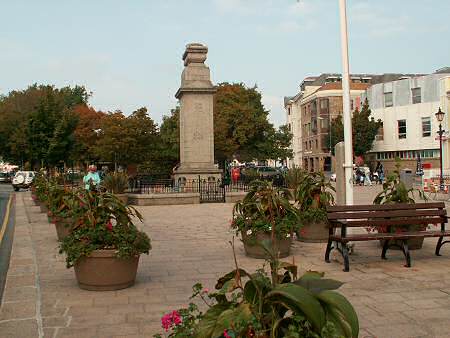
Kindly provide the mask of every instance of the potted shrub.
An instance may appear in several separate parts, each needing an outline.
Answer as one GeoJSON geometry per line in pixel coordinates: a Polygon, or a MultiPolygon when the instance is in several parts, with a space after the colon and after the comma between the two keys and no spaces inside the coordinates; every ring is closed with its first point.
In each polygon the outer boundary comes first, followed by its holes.
{"type": "Polygon", "coordinates": [[[48,212],[46,205],[48,197],[49,182],[43,173],[38,173],[35,178],[32,185],[32,199],[36,202],[34,203],[40,206],[40,208],[41,212],[46,213],[48,212]]]}
{"type": "Polygon", "coordinates": [[[279,253],[280,257],[287,257],[290,253],[290,248],[292,241],[292,236],[298,223],[298,217],[296,208],[292,206],[289,200],[290,194],[287,189],[275,187],[271,182],[265,181],[254,181],[251,185],[250,190],[242,201],[236,203],[233,210],[233,216],[232,227],[241,237],[244,244],[244,248],[247,255],[254,258],[266,258],[267,254],[261,244],[266,241],[279,253]]]}
{"type": "MultiPolygon", "coordinates": [[[[214,292],[204,289],[201,284],[194,285],[192,298],[198,297],[206,304],[207,312],[201,312],[196,304],[190,303],[188,307],[172,311],[162,317],[162,325],[165,337],[180,338],[188,337],[199,338],[236,338],[240,337],[279,338],[311,337],[324,338],[357,338],[359,333],[359,322],[355,310],[346,298],[335,290],[343,284],[339,281],[323,278],[323,273],[308,271],[298,278],[297,267],[293,264],[278,261],[276,253],[270,259],[270,276],[262,268],[255,273],[249,273],[236,265],[236,269],[218,279],[214,292]]],[[[161,334],[155,334],[154,338],[162,338],[161,334]]]]}
{"type": "Polygon", "coordinates": [[[116,195],[124,204],[128,204],[128,197],[125,192],[128,188],[129,177],[126,173],[116,172],[112,172],[105,176],[103,180],[102,185],[107,191],[116,195]]]}
{"type": "Polygon", "coordinates": [[[308,173],[304,170],[302,168],[294,167],[295,168],[290,168],[286,173],[284,177],[286,184],[287,187],[293,196],[295,196],[295,191],[298,186],[303,179],[308,173]]]}
{"type": "Polygon", "coordinates": [[[140,255],[144,252],[148,254],[151,247],[149,237],[137,228],[133,222],[133,218],[143,220],[138,211],[132,207],[124,205],[114,194],[90,191],[82,189],[75,196],[79,209],[73,210],[74,228],[64,239],[60,245],[60,253],[66,253],[66,267],[74,267],[76,277],[80,288],[90,290],[115,290],[125,288],[134,284],[140,255]]]}
{"type": "Polygon", "coordinates": [[[50,222],[55,224],[56,233],[59,241],[62,241],[72,230],[74,226],[74,214],[79,214],[78,209],[80,208],[78,196],[80,189],[75,189],[65,186],[56,185],[54,192],[50,195],[52,196],[49,202],[49,210],[48,214],[51,218],[50,222]]]}
{"type": "Polygon", "coordinates": [[[335,189],[327,178],[320,172],[313,172],[304,175],[297,186],[295,193],[295,199],[299,212],[300,228],[297,232],[297,239],[301,241],[310,242],[325,242],[328,240],[329,232],[327,220],[326,207],[330,205],[334,204],[334,197],[333,193],[335,189]]]}
{"type": "MultiPolygon", "coordinates": [[[[420,190],[412,188],[408,189],[400,179],[400,164],[397,160],[394,172],[387,177],[383,184],[383,190],[379,193],[378,193],[373,202],[375,204],[409,203],[415,203],[414,194],[416,191],[421,199],[428,200],[424,193],[420,190]]],[[[383,232],[392,232],[425,231],[427,227],[426,225],[411,225],[409,226],[392,226],[387,229],[382,229],[383,232]]],[[[409,250],[416,250],[422,248],[424,237],[420,238],[407,239],[409,250]]],[[[399,249],[403,247],[401,241],[394,240],[390,242],[393,249],[399,249]]],[[[374,231],[378,228],[369,228],[368,231],[374,231]]],[[[382,239],[380,242],[383,247],[384,242],[382,239]]]]}

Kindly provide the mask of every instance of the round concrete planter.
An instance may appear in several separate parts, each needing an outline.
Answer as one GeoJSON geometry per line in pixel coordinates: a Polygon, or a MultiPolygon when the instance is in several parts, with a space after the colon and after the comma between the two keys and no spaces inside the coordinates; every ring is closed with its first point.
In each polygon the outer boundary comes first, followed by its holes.
{"type": "Polygon", "coordinates": [[[38,200],[36,195],[33,194],[32,197],[32,199],[34,206],[38,206],[40,205],[39,200],[38,200]]]}
{"type": "MultiPolygon", "coordinates": [[[[419,238],[415,238],[409,239],[407,241],[409,251],[410,250],[417,250],[422,249],[423,244],[424,240],[424,236],[419,238]]],[[[393,245],[388,249],[391,250],[401,250],[402,245],[402,241],[400,240],[391,240],[389,245],[393,245]]],[[[384,240],[380,240],[380,245],[382,248],[384,244],[384,240]]]]}
{"type": "Polygon", "coordinates": [[[40,203],[40,212],[43,213],[47,214],[48,210],[48,209],[45,203],[40,203]]]}
{"type": "Polygon", "coordinates": [[[62,241],[65,237],[69,235],[72,230],[73,226],[73,220],[70,218],[56,218],[52,220],[55,225],[56,233],[57,233],[58,241],[62,241]]]}
{"type": "Polygon", "coordinates": [[[106,291],[123,289],[132,286],[135,282],[139,259],[139,256],[122,259],[116,257],[115,250],[95,250],[90,256],[82,258],[75,264],[74,268],[79,287],[86,290],[101,291],[106,291]]]}
{"type": "MultiPolygon", "coordinates": [[[[271,241],[271,233],[258,232],[255,236],[248,236],[244,231],[241,234],[244,247],[246,255],[253,258],[263,259],[270,258],[260,243],[265,240],[271,241]]],[[[292,243],[292,235],[291,237],[282,239],[275,238],[275,242],[279,252],[279,258],[284,258],[290,255],[290,247],[292,243]]]]}
{"type": "Polygon", "coordinates": [[[124,194],[116,194],[116,197],[120,200],[126,205],[128,205],[128,196],[125,192],[124,194]]]}
{"type": "Polygon", "coordinates": [[[304,242],[318,243],[327,242],[329,234],[329,230],[328,226],[326,222],[314,222],[302,226],[296,233],[297,235],[297,240],[304,242]]]}

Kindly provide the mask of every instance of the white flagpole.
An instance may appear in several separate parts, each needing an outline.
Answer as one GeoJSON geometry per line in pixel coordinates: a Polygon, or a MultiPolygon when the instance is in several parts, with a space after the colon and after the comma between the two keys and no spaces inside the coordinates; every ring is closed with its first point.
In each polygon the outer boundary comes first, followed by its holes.
{"type": "Polygon", "coordinates": [[[350,108],[350,76],[349,71],[348,48],[347,20],[346,15],[346,0],[339,0],[341,36],[342,61],[343,69],[342,85],[343,95],[343,115],[344,137],[344,160],[346,201],[346,205],[353,205],[353,184],[352,180],[353,176],[353,160],[352,137],[352,124],[351,120],[352,118],[350,108]]]}

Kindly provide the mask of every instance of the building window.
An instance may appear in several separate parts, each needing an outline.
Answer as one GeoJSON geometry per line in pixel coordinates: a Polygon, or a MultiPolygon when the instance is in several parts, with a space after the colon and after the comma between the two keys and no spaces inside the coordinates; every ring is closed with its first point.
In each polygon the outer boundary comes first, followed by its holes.
{"type": "Polygon", "coordinates": [[[383,141],[384,139],[384,131],[383,124],[382,122],[375,137],[375,140],[378,141],[383,141]]]}
{"type": "Polygon", "coordinates": [[[287,108],[288,114],[289,116],[291,113],[291,107],[289,107],[287,108]]]}
{"type": "Polygon", "coordinates": [[[324,99],[320,100],[320,108],[323,109],[328,109],[328,99],[324,99]]]}
{"type": "Polygon", "coordinates": [[[398,138],[401,139],[406,139],[406,135],[407,129],[406,124],[406,120],[398,120],[398,138]]]}
{"type": "Polygon", "coordinates": [[[431,118],[429,117],[424,117],[426,118],[422,118],[422,137],[427,137],[431,136],[431,118]]]}
{"type": "Polygon", "coordinates": [[[386,92],[388,93],[384,93],[384,106],[387,107],[392,107],[393,105],[393,96],[392,92],[386,92]]]}
{"type": "Polygon", "coordinates": [[[324,130],[328,130],[329,126],[329,119],[327,118],[321,118],[320,122],[321,126],[321,129],[324,130]]]}
{"type": "Polygon", "coordinates": [[[414,104],[421,103],[421,88],[413,88],[412,90],[411,88],[412,96],[412,103],[414,104]]]}

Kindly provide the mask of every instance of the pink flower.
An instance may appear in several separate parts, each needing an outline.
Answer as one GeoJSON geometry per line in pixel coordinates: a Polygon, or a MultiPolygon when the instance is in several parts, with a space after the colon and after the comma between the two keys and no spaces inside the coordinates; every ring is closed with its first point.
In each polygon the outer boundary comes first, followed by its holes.
{"type": "Polygon", "coordinates": [[[111,220],[110,219],[106,225],[107,230],[111,232],[113,228],[111,220]]]}
{"type": "Polygon", "coordinates": [[[181,324],[182,320],[182,319],[179,313],[177,312],[179,311],[173,311],[172,314],[173,323],[177,326],[177,325],[181,324]]]}
{"type": "Polygon", "coordinates": [[[181,324],[182,323],[182,319],[178,311],[175,310],[170,313],[164,315],[161,319],[162,326],[166,332],[174,325],[177,326],[181,324]]]}
{"type": "Polygon", "coordinates": [[[168,331],[172,324],[171,314],[165,314],[161,319],[162,326],[166,332],[168,331]]]}
{"type": "Polygon", "coordinates": [[[226,338],[231,338],[230,334],[229,336],[227,330],[225,329],[223,333],[223,336],[226,338]]]}
{"type": "Polygon", "coordinates": [[[209,289],[208,288],[204,288],[203,291],[203,293],[208,293],[209,291],[209,289]]]}

